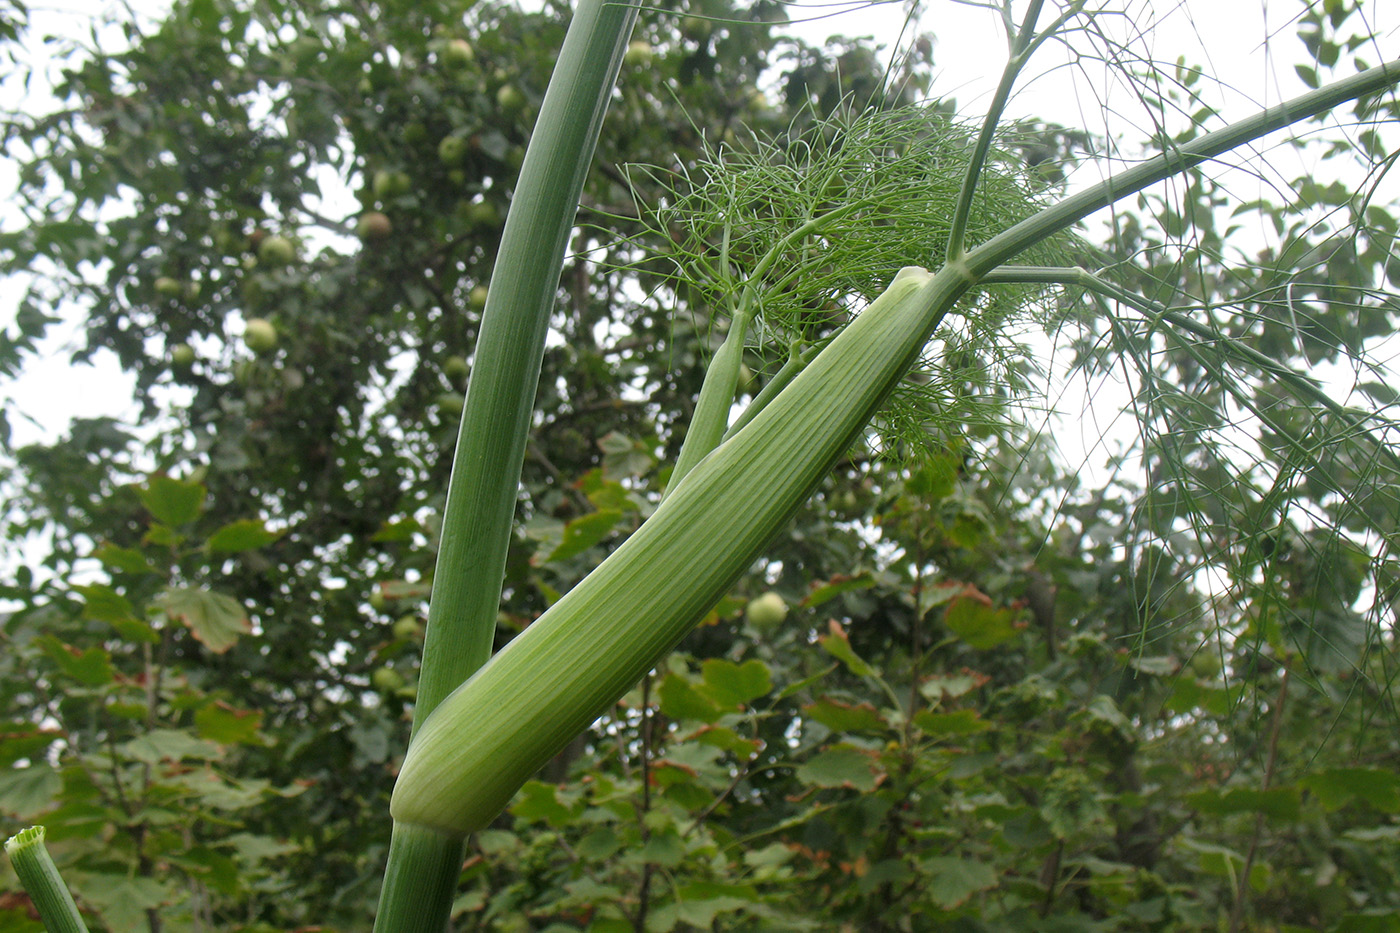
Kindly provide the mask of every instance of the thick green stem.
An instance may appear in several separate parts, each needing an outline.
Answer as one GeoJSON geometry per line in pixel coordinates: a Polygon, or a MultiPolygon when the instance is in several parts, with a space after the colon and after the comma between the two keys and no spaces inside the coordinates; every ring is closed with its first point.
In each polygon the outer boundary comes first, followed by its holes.
{"type": "Polygon", "coordinates": [[[984,120],[968,164],[950,228],[950,232],[944,260],[955,260],[964,253],[964,238],[978,181],[1004,110],[1019,74],[1030,57],[1035,24],[1045,0],[1031,0],[1018,35],[1013,37],[1012,51],[984,120]]]}
{"type": "Polygon", "coordinates": [[[668,485],[668,494],[706,456],[721,442],[729,422],[729,413],[735,398],[743,357],[744,338],[748,321],[745,316],[736,314],[731,323],[729,332],[707,369],[696,406],[668,485]]]}
{"type": "MultiPolygon", "coordinates": [[[[754,283],[761,281],[768,269],[796,244],[817,233],[854,211],[860,205],[850,204],[830,211],[801,225],[768,250],[750,272],[725,340],[707,368],[700,395],[669,483],[668,492],[727,436],[729,413],[737,391],[745,335],[749,323],[757,313],[758,303],[754,283]]],[[[721,252],[721,268],[727,272],[728,227],[726,226],[721,252]]]]}
{"type": "Polygon", "coordinates": [[[21,883],[33,902],[48,933],[87,933],[87,929],[73,899],[46,848],[44,826],[33,826],[6,840],[5,850],[21,883]]]}
{"type": "MultiPolygon", "coordinates": [[[[520,172],[482,318],[447,497],[413,723],[414,736],[431,711],[490,657],[517,492],[550,318],[567,243],[604,116],[637,13],[636,3],[611,0],[581,0],[571,22],[520,172]]],[[[440,932],[445,926],[463,854],[462,835],[395,827],[375,930],[440,932]]]]}
{"type": "Polygon", "coordinates": [[[715,604],[805,500],[861,431],[921,351],[936,325],[969,284],[957,270],[948,267],[937,275],[905,269],[888,290],[834,339],[747,427],[711,453],[637,532],[444,703],[424,727],[401,771],[392,804],[396,819],[466,833],[489,822],[538,768],[621,696],[715,604]],[[485,710],[509,712],[482,722],[485,710]]]}
{"type": "Polygon", "coordinates": [[[1041,241],[1065,230],[1091,214],[1141,190],[1280,129],[1321,114],[1340,105],[1400,83],[1400,59],[1370,69],[1265,110],[1218,130],[1184,143],[1055,204],[1018,223],[967,253],[962,261],[971,276],[979,279],[1041,241]]]}
{"type": "Polygon", "coordinates": [[[802,352],[795,345],[788,358],[780,369],[761,390],[730,427],[723,437],[727,440],[744,427],[776,397],[816,355],[820,348],[819,346],[810,347],[802,352]]]}

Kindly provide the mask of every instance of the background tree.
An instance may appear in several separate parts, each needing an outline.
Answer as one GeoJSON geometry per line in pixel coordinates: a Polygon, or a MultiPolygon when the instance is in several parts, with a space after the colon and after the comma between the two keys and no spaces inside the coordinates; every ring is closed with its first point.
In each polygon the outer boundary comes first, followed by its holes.
{"type": "MultiPolygon", "coordinates": [[[[921,396],[933,433],[886,432],[852,454],[714,618],[472,841],[454,921],[461,929],[1195,929],[1218,928],[1387,929],[1397,923],[1395,812],[1387,615],[1392,465],[1368,449],[1359,414],[1319,406],[1273,369],[1246,379],[1248,356],[1215,354],[1217,334],[1274,362],[1364,361],[1372,340],[1392,331],[1391,206],[1345,187],[1298,185],[1301,202],[1254,204],[1280,240],[1246,262],[1215,224],[1223,194],[1203,171],[1170,201],[1145,199],[1090,265],[1168,305],[1202,304],[1194,339],[1169,341],[1160,319],[1087,298],[1037,307],[1090,370],[1134,362],[1149,483],[1087,488],[1032,429],[1014,393],[1036,375],[1005,328],[967,331],[921,396]],[[1253,459],[1242,462],[1225,427],[1246,412],[1262,426],[1253,459]],[[925,449],[915,468],[888,437],[925,449]]],[[[6,588],[2,809],[14,821],[42,820],[81,903],[111,929],[363,927],[371,914],[387,841],[386,797],[405,739],[443,492],[475,327],[523,148],[567,11],[424,3],[337,10],[188,1],[118,54],[74,48],[59,92],[67,109],[6,123],[29,225],[0,239],[7,271],[31,275],[3,360],[13,370],[65,300],[86,310],[88,354],[109,347],[136,380],[143,423],[80,422],[58,443],[13,450],[8,539],[43,536],[46,556],[6,588]]],[[[781,164],[853,102],[892,108],[920,97],[930,58],[926,41],[896,54],[844,39],[818,49],[782,35],[780,7],[707,5],[643,14],[590,179],[541,383],[497,638],[509,640],[653,510],[723,324],[706,283],[675,263],[714,244],[698,220],[727,176],[714,147],[731,146],[759,167],[781,164]]],[[[1299,33],[1323,69],[1367,50],[1359,12],[1334,3],[1305,14],[1299,33]]],[[[1012,145],[1052,192],[1089,136],[1030,126],[1012,145]]],[[[810,283],[792,327],[820,333],[861,285],[840,269],[810,283]]],[[[1334,153],[1384,163],[1373,109],[1357,134],[1329,139],[1334,153]]],[[[782,361],[750,353],[756,387],[782,361]]],[[[1388,405],[1383,375],[1359,390],[1388,405]]],[[[10,899],[4,918],[23,929],[22,903],[10,899]]],[[[1189,69],[1172,95],[1194,103],[1189,69]]]]}

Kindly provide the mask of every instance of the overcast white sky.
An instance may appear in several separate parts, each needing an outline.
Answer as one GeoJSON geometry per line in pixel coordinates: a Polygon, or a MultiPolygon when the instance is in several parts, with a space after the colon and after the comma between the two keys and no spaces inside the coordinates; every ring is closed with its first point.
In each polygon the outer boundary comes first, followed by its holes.
{"type": "MultiPolygon", "coordinates": [[[[1237,90],[1209,98],[1228,116],[1244,116],[1260,103],[1273,103],[1304,90],[1291,66],[1303,56],[1287,16],[1295,15],[1301,4],[1275,2],[1271,12],[1267,0],[1125,0],[1131,15],[1103,19],[1105,27],[1143,56],[1171,63],[1179,56],[1205,66],[1224,87],[1237,90]]],[[[72,416],[131,415],[129,383],[110,358],[97,360],[97,366],[69,366],[67,357],[79,339],[75,323],[57,329],[45,347],[46,360],[35,361],[23,377],[11,384],[0,384],[0,398],[14,398],[19,413],[33,417],[33,425],[14,420],[16,443],[57,437],[72,416]]],[[[1053,45],[1046,48],[1021,81],[1025,89],[1013,100],[1010,116],[1032,116],[1134,139],[1133,127],[1146,125],[1135,91],[1086,58],[1072,66],[1064,49],[1053,45]],[[1117,125],[1105,125],[1105,114],[1116,114],[1117,125]]],[[[921,25],[935,34],[938,77],[932,94],[956,97],[965,116],[977,113],[997,81],[1007,46],[997,15],[978,4],[930,0],[921,25]]],[[[831,34],[872,35],[889,45],[898,41],[905,9],[894,3],[812,20],[799,28],[816,42],[831,34]]],[[[61,6],[33,10],[35,40],[48,33],[81,34],[92,20],[86,0],[61,0],[61,6]]],[[[1393,0],[1376,0],[1372,13],[1378,33],[1396,43],[1400,4],[1393,0]]],[[[16,283],[0,281],[0,327],[12,323],[16,300],[16,283]]],[[[13,190],[13,166],[0,160],[0,194],[13,190]]],[[[790,9],[794,19],[839,7],[824,4],[790,9]]],[[[32,108],[43,109],[49,104],[41,86],[29,90],[32,108]]],[[[18,219],[0,206],[0,227],[13,230],[18,219]]],[[[1089,446],[1106,426],[1089,424],[1082,442],[1089,446]]],[[[166,5],[162,0],[138,0],[137,9],[158,10],[166,5]]],[[[10,81],[0,91],[13,100],[18,93],[10,81]]],[[[1071,40],[1080,51],[1090,47],[1082,36],[1071,40]]],[[[1400,53],[1400,48],[1389,48],[1391,58],[1400,53]]]]}

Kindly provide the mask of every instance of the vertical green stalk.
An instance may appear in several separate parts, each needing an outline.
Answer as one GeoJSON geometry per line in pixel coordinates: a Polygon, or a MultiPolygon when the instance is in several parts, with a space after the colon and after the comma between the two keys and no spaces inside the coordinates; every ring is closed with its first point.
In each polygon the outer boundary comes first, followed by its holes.
{"type": "Polygon", "coordinates": [[[43,826],[34,826],[22,831],[5,842],[5,850],[23,887],[33,902],[48,933],[87,933],[87,929],[72,897],[44,844],[45,830],[43,826]]]}
{"type": "Polygon", "coordinates": [[[1076,0],[1046,29],[1036,32],[1035,28],[1044,0],[1032,0],[1024,16],[1021,27],[1012,37],[1012,50],[976,141],[956,206],[945,253],[945,262],[953,262],[961,258],[965,251],[965,236],[979,179],[1008,101],[1023,68],[1042,44],[1059,33],[1068,20],[1080,13],[1085,5],[1084,0],[1076,0]]]}
{"type": "Polygon", "coordinates": [[[719,445],[728,425],[730,410],[735,399],[743,357],[744,340],[751,313],[736,313],[732,319],[729,332],[706,371],[699,398],[668,485],[668,494],[694,466],[719,445]]]}
{"type": "MultiPolygon", "coordinates": [[[[581,0],[568,30],[525,157],[507,220],[479,331],[447,497],[413,723],[414,735],[431,710],[490,657],[519,480],[548,327],[566,246],[608,103],[637,12],[635,2],[581,0]]],[[[439,933],[445,926],[463,855],[463,837],[396,824],[374,930],[439,933]]]]}

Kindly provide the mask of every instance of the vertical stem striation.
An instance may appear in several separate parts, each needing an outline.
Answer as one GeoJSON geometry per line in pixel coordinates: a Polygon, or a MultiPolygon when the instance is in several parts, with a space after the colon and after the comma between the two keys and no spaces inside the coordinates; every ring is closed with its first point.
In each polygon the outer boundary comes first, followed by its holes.
{"type": "MultiPolygon", "coordinates": [[[[490,657],[518,486],[550,318],[567,243],[608,103],[637,14],[636,2],[581,0],[570,24],[528,148],[507,220],[479,332],[448,491],[413,723],[414,736],[433,709],[490,657]]],[[[464,852],[462,834],[395,825],[375,927],[376,933],[441,933],[446,924],[464,852]]]]}

